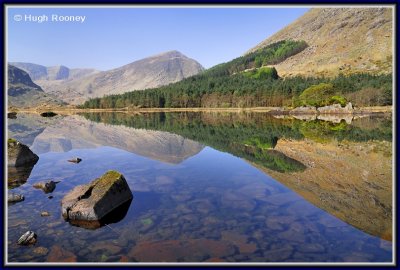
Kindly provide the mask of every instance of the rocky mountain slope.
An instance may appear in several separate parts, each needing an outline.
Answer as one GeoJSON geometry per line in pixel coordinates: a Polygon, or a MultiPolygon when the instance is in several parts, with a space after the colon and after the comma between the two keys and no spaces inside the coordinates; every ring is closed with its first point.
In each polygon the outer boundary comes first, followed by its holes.
{"type": "Polygon", "coordinates": [[[8,64],[8,83],[7,87],[8,101],[8,106],[12,106],[20,108],[25,107],[38,106],[43,104],[50,105],[59,105],[63,103],[55,98],[53,95],[45,93],[40,87],[32,81],[28,73],[18,68],[8,64]]]}
{"type": "Polygon", "coordinates": [[[345,74],[364,72],[376,74],[392,72],[393,36],[393,13],[391,8],[377,8],[314,8],[291,24],[260,43],[248,52],[253,52],[270,44],[282,40],[303,40],[307,42],[309,47],[300,53],[293,56],[275,66],[280,76],[308,75],[317,75],[334,76],[341,72],[345,74]]]}
{"type": "Polygon", "coordinates": [[[197,74],[203,70],[203,67],[196,61],[187,57],[178,51],[169,51],[164,53],[156,55],[140,60],[131,63],[115,69],[99,72],[88,69],[69,69],[62,66],[45,68],[37,65],[22,63],[16,63],[22,68],[31,73],[34,78],[36,83],[42,87],[45,92],[53,94],[62,100],[72,104],[79,104],[89,98],[115,94],[120,94],[128,91],[139,90],[156,87],[179,81],[187,77],[197,74]]]}

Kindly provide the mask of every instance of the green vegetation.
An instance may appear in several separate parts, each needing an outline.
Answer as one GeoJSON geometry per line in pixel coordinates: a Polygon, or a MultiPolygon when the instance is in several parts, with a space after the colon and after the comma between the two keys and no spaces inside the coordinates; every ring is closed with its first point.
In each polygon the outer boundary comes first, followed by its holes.
{"type": "Polygon", "coordinates": [[[298,97],[304,90],[314,85],[325,84],[332,85],[334,92],[324,101],[328,104],[337,103],[342,104],[343,100],[351,101],[355,106],[372,105],[392,105],[392,75],[381,75],[377,76],[365,74],[355,74],[347,76],[341,75],[335,78],[311,77],[298,77],[279,78],[277,71],[274,67],[268,67],[264,65],[273,65],[281,62],[289,57],[298,53],[306,48],[307,44],[303,41],[284,40],[269,45],[255,52],[236,58],[229,62],[217,65],[197,75],[185,79],[179,82],[157,88],[140,91],[134,91],[118,95],[112,95],[101,98],[90,99],[79,107],[84,108],[124,108],[128,107],[161,108],[219,107],[257,107],[302,105],[298,97]],[[367,99],[364,94],[358,94],[370,88],[371,99],[367,99]]]}
{"type": "Polygon", "coordinates": [[[294,55],[302,51],[309,46],[307,44],[305,41],[283,40],[269,45],[256,51],[234,59],[230,62],[218,65],[206,71],[207,75],[217,76],[221,76],[230,75],[241,72],[247,69],[258,68],[262,66],[268,65],[272,65],[277,64],[283,61],[289,57],[294,55]]]}
{"type": "Polygon", "coordinates": [[[332,96],[328,102],[329,106],[331,104],[340,104],[343,108],[347,103],[347,101],[345,97],[341,96],[332,96]]]}
{"type": "MultiPolygon", "coordinates": [[[[217,65],[197,75],[185,79],[179,82],[157,88],[140,91],[134,91],[118,95],[112,95],[100,98],[89,99],[80,108],[123,108],[127,107],[164,108],[213,107],[257,107],[301,105],[300,94],[309,87],[317,85],[330,86],[333,91],[323,102],[329,104],[336,103],[343,104],[343,100],[351,101],[355,106],[376,105],[392,105],[392,75],[384,75],[355,74],[347,76],[341,75],[335,78],[313,77],[298,77],[279,78],[276,68],[265,66],[277,64],[305,49],[308,45],[303,41],[284,40],[269,45],[259,50],[237,58],[229,62],[217,65]],[[365,91],[369,91],[368,93],[371,98],[366,98],[365,91]]],[[[311,103],[321,103],[315,100],[311,103]]]]}
{"type": "Polygon", "coordinates": [[[254,58],[255,66],[259,67],[263,65],[271,65],[276,64],[281,62],[287,58],[300,52],[307,48],[308,44],[304,41],[283,40],[260,49],[256,52],[250,53],[247,58],[254,58]]]}
{"type": "Polygon", "coordinates": [[[244,145],[249,146],[254,146],[260,149],[266,150],[268,149],[272,149],[276,146],[278,138],[275,138],[267,140],[265,137],[253,137],[249,138],[244,141],[243,140],[244,145]]]}
{"type": "Polygon", "coordinates": [[[250,70],[252,71],[247,71],[243,73],[246,76],[250,78],[257,79],[279,79],[278,74],[275,68],[267,67],[261,67],[261,68],[250,70]]]}
{"type": "Polygon", "coordinates": [[[333,95],[335,91],[333,84],[329,83],[321,83],[317,85],[313,85],[302,92],[297,99],[293,99],[293,106],[295,107],[308,105],[309,106],[320,107],[335,104],[340,104],[343,108],[347,103],[347,99],[340,95],[333,95]]]}
{"type": "Polygon", "coordinates": [[[203,72],[202,74],[185,79],[177,83],[150,90],[129,92],[121,95],[113,95],[102,98],[97,98],[86,101],[81,107],[86,108],[122,108],[130,106],[144,107],[175,108],[200,107],[246,107],[291,106],[293,101],[293,106],[303,91],[313,85],[317,85],[321,83],[329,83],[333,85],[335,90],[335,96],[341,96],[345,98],[356,106],[392,105],[392,74],[386,75],[355,74],[347,77],[341,76],[330,78],[295,77],[282,79],[271,79],[261,80],[250,78],[243,74],[238,74],[222,77],[212,77],[203,72]]]}
{"type": "Polygon", "coordinates": [[[326,101],[329,95],[332,95],[334,90],[333,89],[333,85],[330,83],[321,83],[317,85],[312,85],[312,86],[306,89],[300,94],[299,98],[301,105],[306,105],[318,107],[325,106],[327,102],[326,101]]]}

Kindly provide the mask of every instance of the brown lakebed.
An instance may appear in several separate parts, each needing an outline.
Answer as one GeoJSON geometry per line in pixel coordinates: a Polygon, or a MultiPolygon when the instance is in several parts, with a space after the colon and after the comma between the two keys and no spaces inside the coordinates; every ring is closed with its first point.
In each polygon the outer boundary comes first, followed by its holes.
{"type": "Polygon", "coordinates": [[[353,119],[351,123],[339,120],[335,123],[321,120],[303,121],[292,119],[280,119],[264,113],[181,112],[177,113],[148,113],[133,115],[114,113],[97,113],[54,117],[45,124],[39,116],[17,114],[17,119],[9,119],[9,135],[29,145],[32,151],[39,155],[39,161],[19,186],[13,185],[11,191],[25,195],[25,201],[8,206],[8,262],[164,262],[390,262],[392,258],[391,228],[392,216],[392,173],[391,160],[392,122],[390,117],[353,119]],[[60,200],[75,186],[88,183],[110,169],[120,171],[125,177],[134,197],[124,217],[94,229],[74,226],[64,221],[61,215],[60,200]],[[37,244],[33,247],[19,247],[15,241],[28,229],[38,234],[37,244]],[[54,198],[49,200],[48,195],[32,187],[34,183],[50,179],[60,182],[51,194],[54,198]],[[82,157],[82,162],[74,165],[66,161],[73,157],[82,157]],[[42,211],[47,211],[50,215],[42,218],[42,211]]]}

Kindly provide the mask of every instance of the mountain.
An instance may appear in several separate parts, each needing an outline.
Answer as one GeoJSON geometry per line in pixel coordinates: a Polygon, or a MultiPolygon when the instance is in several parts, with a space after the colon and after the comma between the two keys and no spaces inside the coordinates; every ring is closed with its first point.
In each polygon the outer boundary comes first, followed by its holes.
{"type": "Polygon", "coordinates": [[[71,69],[62,65],[49,67],[31,63],[19,62],[10,62],[10,64],[18,68],[23,70],[28,73],[34,82],[40,81],[69,80],[78,79],[98,72],[100,72],[94,69],[71,69]]]}
{"type": "Polygon", "coordinates": [[[12,65],[8,65],[8,83],[7,87],[8,101],[8,105],[16,107],[27,107],[38,106],[43,104],[52,105],[60,105],[64,103],[57,100],[53,95],[45,93],[38,85],[33,82],[28,73],[12,65]]]}
{"type": "Polygon", "coordinates": [[[322,75],[334,76],[341,72],[347,74],[365,72],[376,74],[392,72],[393,36],[393,8],[377,8],[313,8],[294,22],[262,42],[246,53],[254,52],[266,46],[281,40],[303,40],[308,43],[309,47],[300,53],[289,58],[275,66],[281,76],[305,75],[310,76],[322,75]]]}
{"type": "Polygon", "coordinates": [[[45,67],[37,65],[24,63],[14,63],[33,75],[36,83],[42,87],[45,92],[54,94],[62,100],[72,104],[78,104],[84,102],[87,98],[100,97],[105,95],[118,94],[134,90],[141,90],[165,85],[179,81],[185,78],[199,73],[204,69],[199,63],[177,51],[170,51],[136,61],[118,68],[101,72],[89,69],[69,69],[63,66],[53,67],[45,67]]]}

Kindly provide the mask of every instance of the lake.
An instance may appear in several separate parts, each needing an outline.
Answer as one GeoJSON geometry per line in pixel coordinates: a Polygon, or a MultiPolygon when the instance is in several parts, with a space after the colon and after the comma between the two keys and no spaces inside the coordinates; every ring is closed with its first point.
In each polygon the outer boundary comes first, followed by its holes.
{"type": "Polygon", "coordinates": [[[8,119],[8,135],[29,146],[40,157],[35,166],[26,168],[9,168],[8,192],[24,194],[25,201],[7,205],[8,223],[7,244],[8,262],[265,262],[392,262],[392,184],[392,116],[316,119],[302,119],[258,113],[182,112],[178,113],[87,113],[47,118],[32,114],[17,114],[17,119],[8,119]],[[108,222],[97,228],[75,227],[61,217],[61,199],[75,186],[88,183],[109,170],[117,170],[124,175],[134,196],[133,200],[116,211],[108,222]],[[35,246],[17,246],[17,239],[28,230],[36,232],[39,238],[35,246]],[[32,187],[34,183],[47,180],[60,181],[51,194],[32,187]],[[66,161],[75,157],[81,158],[82,162],[75,164],[66,161]],[[48,211],[51,216],[41,217],[41,211],[48,211]]]}

